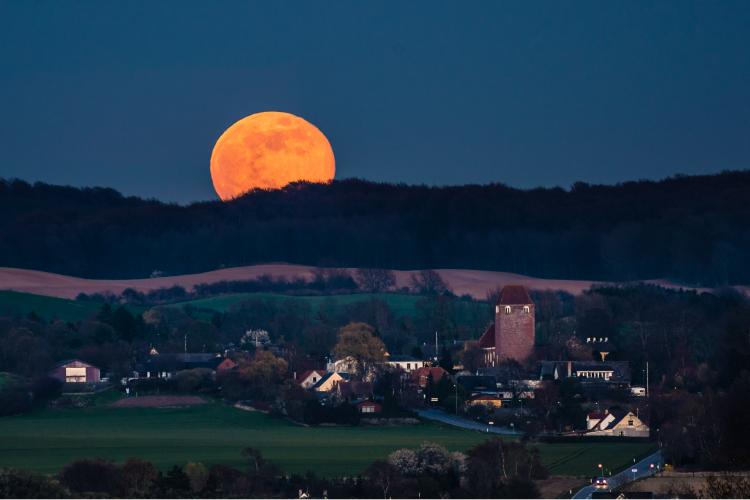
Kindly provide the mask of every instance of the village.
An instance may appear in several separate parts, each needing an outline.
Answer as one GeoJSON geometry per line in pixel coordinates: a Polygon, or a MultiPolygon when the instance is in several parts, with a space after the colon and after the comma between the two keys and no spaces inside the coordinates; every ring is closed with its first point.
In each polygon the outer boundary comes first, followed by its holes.
{"type": "Polygon", "coordinates": [[[501,289],[494,308],[494,320],[478,339],[441,345],[437,331],[434,344],[423,343],[420,356],[390,355],[372,327],[358,322],[343,327],[325,365],[290,370],[289,353],[271,341],[267,330],[249,330],[242,339],[243,349],[218,352],[187,352],[187,340],[184,352],[163,353],[153,347],[133,365],[130,374],[117,381],[101,373],[99,368],[80,359],[62,361],[50,374],[75,392],[93,391],[110,384],[120,388],[129,397],[171,392],[202,394],[217,390],[225,399],[305,423],[357,423],[365,425],[386,425],[390,423],[419,422],[418,417],[437,419],[452,425],[496,433],[578,437],[649,438],[648,377],[645,385],[632,385],[630,361],[619,359],[608,337],[586,337],[583,349],[589,352],[589,359],[546,359],[535,345],[536,307],[525,286],[507,285],[501,289]],[[283,386],[283,390],[271,390],[273,385],[283,386]]]}

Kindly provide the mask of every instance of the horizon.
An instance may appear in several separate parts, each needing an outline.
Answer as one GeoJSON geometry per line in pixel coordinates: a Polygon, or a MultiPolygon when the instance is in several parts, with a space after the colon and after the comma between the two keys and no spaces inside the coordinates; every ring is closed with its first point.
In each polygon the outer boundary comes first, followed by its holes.
{"type": "Polygon", "coordinates": [[[750,173],[750,168],[745,169],[729,169],[716,172],[692,174],[676,173],[658,178],[636,178],[608,183],[592,183],[580,180],[574,181],[567,187],[558,185],[546,186],[541,185],[526,187],[516,187],[500,182],[448,184],[411,183],[387,181],[379,181],[355,177],[347,178],[337,178],[327,183],[319,183],[303,181],[296,181],[280,188],[274,188],[268,189],[258,188],[245,192],[234,200],[225,201],[218,198],[184,202],[165,200],[153,197],[147,197],[125,193],[111,186],[97,185],[87,185],[55,184],[41,180],[31,181],[21,178],[14,178],[0,177],[0,182],[9,183],[20,181],[31,186],[40,185],[63,188],[69,188],[81,190],[112,190],[124,198],[134,198],[144,201],[155,201],[165,204],[171,204],[186,207],[196,204],[211,203],[229,203],[255,193],[283,191],[293,185],[319,185],[323,186],[335,183],[358,182],[375,184],[383,186],[414,188],[447,188],[480,187],[501,186],[515,191],[528,192],[539,190],[562,190],[567,193],[571,193],[577,185],[583,184],[592,187],[618,187],[633,183],[646,183],[659,184],[680,179],[704,177],[717,177],[727,175],[750,173]]]}

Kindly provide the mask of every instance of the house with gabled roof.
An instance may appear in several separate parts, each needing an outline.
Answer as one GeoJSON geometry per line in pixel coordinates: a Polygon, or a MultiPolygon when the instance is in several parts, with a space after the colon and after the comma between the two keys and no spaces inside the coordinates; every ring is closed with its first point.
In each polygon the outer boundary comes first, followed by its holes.
{"type": "Polygon", "coordinates": [[[339,383],[351,380],[351,376],[347,373],[343,372],[331,372],[325,374],[319,381],[310,387],[313,391],[328,393],[334,391],[339,383]]]}
{"type": "Polygon", "coordinates": [[[297,382],[302,388],[307,389],[313,386],[319,382],[327,373],[323,370],[308,370],[303,372],[296,377],[297,382]]]}
{"type": "Polygon", "coordinates": [[[647,437],[649,437],[650,431],[648,425],[636,414],[631,411],[618,409],[608,410],[606,409],[602,411],[593,411],[586,415],[586,425],[587,429],[584,435],[597,436],[647,437]]]}

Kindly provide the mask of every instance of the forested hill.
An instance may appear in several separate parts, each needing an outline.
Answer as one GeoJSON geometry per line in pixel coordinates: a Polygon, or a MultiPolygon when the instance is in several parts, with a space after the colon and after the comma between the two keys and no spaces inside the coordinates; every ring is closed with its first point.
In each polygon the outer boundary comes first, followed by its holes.
{"type": "Polygon", "coordinates": [[[62,187],[11,180],[0,181],[0,266],[29,268],[87,277],[120,278],[148,276],[155,268],[169,274],[204,271],[221,267],[280,261],[310,265],[400,268],[464,268],[508,271],[542,277],[606,280],[624,280],[662,277],[696,285],[750,284],[750,170],[707,176],[676,177],[657,182],[641,181],[609,186],[576,184],[571,188],[520,190],[498,184],[438,187],[381,184],[355,180],[337,181],[329,185],[296,184],[279,191],[251,193],[230,203],[206,202],[182,206],[123,196],[111,189],[62,187]]]}

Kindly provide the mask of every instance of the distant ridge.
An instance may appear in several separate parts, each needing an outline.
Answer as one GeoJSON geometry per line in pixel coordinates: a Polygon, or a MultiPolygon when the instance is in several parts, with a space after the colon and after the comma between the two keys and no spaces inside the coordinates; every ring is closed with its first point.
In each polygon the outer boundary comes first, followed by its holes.
{"type": "MultiPolygon", "coordinates": [[[[178,285],[188,290],[197,284],[236,280],[250,280],[262,275],[311,278],[317,268],[303,265],[275,263],[220,269],[202,273],[139,279],[86,279],[41,271],[11,268],[0,268],[0,290],[9,290],[63,298],[74,298],[81,293],[89,294],[107,292],[118,294],[128,287],[143,292],[178,285]]],[[[437,269],[441,276],[458,296],[466,294],[478,299],[484,299],[488,291],[493,290],[497,287],[512,284],[524,285],[531,290],[559,290],[578,295],[594,285],[606,284],[605,282],[538,278],[511,273],[463,269],[437,269]]],[[[672,288],[682,288],[707,292],[709,289],[682,286],[669,281],[655,279],[644,282],[672,288]]],[[[408,286],[413,271],[395,270],[397,287],[408,286]]],[[[356,268],[342,268],[354,273],[356,268]]]]}

